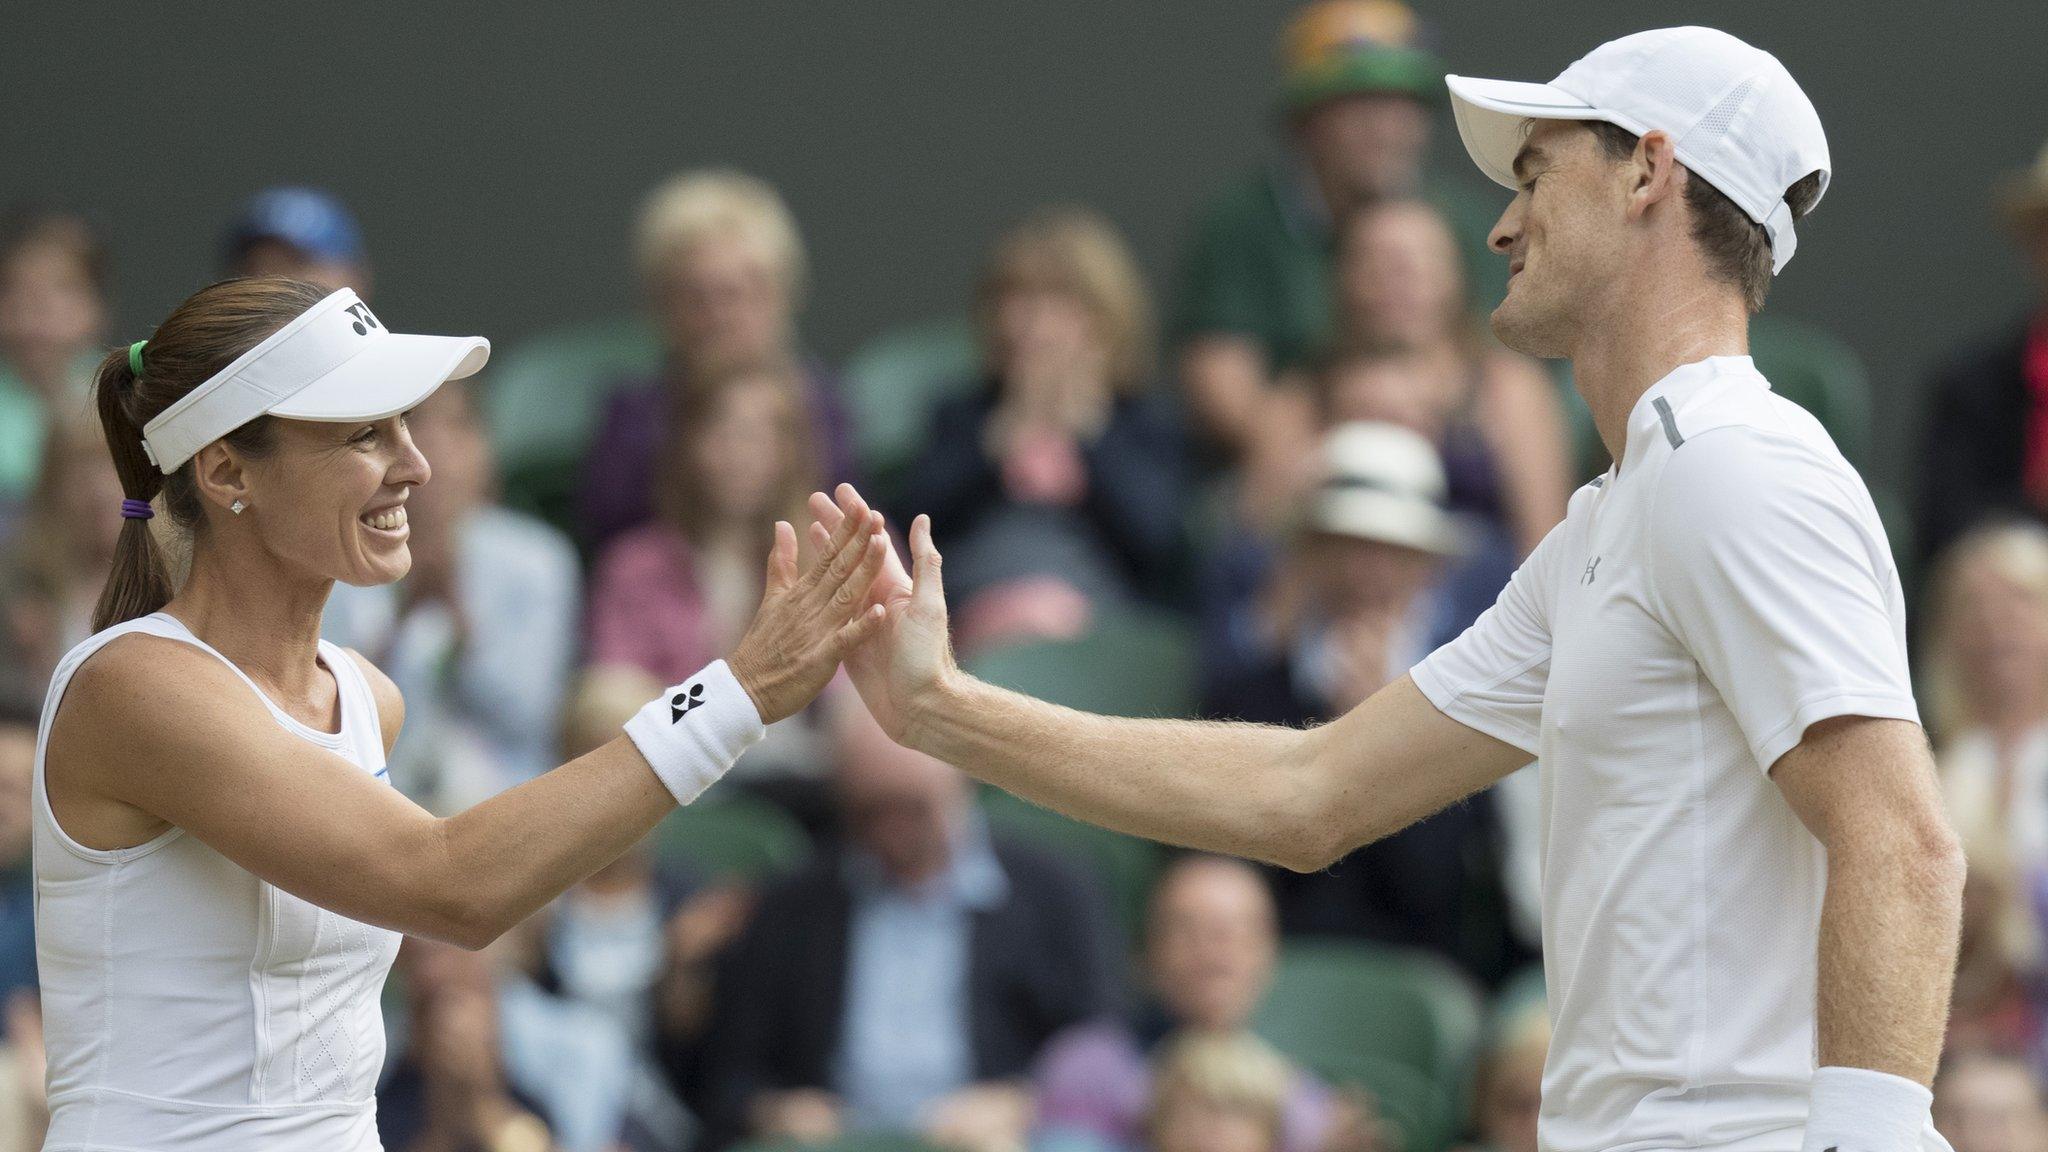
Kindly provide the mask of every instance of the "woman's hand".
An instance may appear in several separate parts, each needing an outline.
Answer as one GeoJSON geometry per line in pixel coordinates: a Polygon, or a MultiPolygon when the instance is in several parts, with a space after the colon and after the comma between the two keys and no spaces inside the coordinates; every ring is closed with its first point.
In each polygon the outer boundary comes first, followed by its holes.
{"type": "MultiPolygon", "coordinates": [[[[916,706],[938,694],[948,677],[957,675],[940,572],[941,557],[932,543],[929,517],[918,516],[911,527],[910,542],[915,580],[891,548],[870,593],[870,602],[887,610],[887,619],[873,643],[865,643],[846,656],[846,666],[867,707],[888,734],[901,743],[916,706]]],[[[828,533],[843,532],[845,524],[873,515],[852,485],[841,484],[837,490],[837,500],[815,493],[809,500],[816,521],[810,529],[813,541],[822,541],[828,533]]]]}
{"type": "Polygon", "coordinates": [[[881,625],[885,611],[871,593],[890,551],[881,516],[862,505],[859,515],[840,518],[808,570],[798,575],[796,532],[786,521],[775,524],[775,544],[769,557],[762,603],[743,637],[728,658],[729,667],[751,699],[764,724],[771,724],[806,708],[832,679],[842,659],[881,625]]]}

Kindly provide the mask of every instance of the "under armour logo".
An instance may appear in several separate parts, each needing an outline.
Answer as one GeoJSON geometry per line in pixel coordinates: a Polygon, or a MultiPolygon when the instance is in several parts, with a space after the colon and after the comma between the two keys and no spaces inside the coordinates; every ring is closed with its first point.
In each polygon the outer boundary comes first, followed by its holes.
{"type": "Polygon", "coordinates": [[[1582,585],[1589,585],[1594,582],[1598,566],[1601,561],[1602,557],[1596,556],[1589,561],[1586,567],[1581,581],[1582,585]]]}
{"type": "Polygon", "coordinates": [[[369,329],[382,327],[369,310],[366,304],[358,302],[348,306],[345,311],[354,317],[352,326],[358,335],[367,335],[369,329]]]}
{"type": "Polygon", "coordinates": [[[688,687],[687,691],[678,691],[670,700],[672,712],[672,724],[680,721],[686,713],[704,704],[704,687],[701,682],[688,687]]]}

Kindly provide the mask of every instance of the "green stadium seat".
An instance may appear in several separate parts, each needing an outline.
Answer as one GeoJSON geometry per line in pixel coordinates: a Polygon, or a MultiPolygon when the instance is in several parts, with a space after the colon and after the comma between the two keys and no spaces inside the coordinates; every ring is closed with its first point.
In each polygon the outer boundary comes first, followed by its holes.
{"type": "Polygon", "coordinates": [[[791,872],[805,862],[811,853],[810,839],[794,818],[770,802],[728,790],[729,794],[717,799],[706,799],[678,809],[659,824],[652,834],[656,856],[711,878],[760,881],[791,872]]]}
{"type": "Polygon", "coordinates": [[[1127,608],[1102,613],[1088,633],[1073,640],[1033,641],[991,649],[968,659],[967,669],[986,681],[1055,703],[1100,714],[1133,717],[1189,717],[1197,709],[1196,640],[1192,627],[1179,617],[1156,609],[1127,608]]]}
{"type": "Polygon", "coordinates": [[[1165,861],[1166,849],[1156,843],[1078,821],[997,789],[984,789],[979,803],[993,830],[1075,864],[1099,879],[1110,900],[1112,913],[1130,943],[1141,939],[1147,901],[1165,861]]]}
{"type": "Polygon", "coordinates": [[[1752,317],[1749,332],[1751,358],[1776,392],[1807,409],[1821,423],[1847,459],[1860,468],[1867,462],[1871,439],[1872,396],[1867,373],[1859,358],[1846,344],[1824,330],[1794,318],[1767,312],[1752,317]]]}
{"type": "Polygon", "coordinates": [[[1422,953],[1355,942],[1312,940],[1285,945],[1272,988],[1253,1022],[1257,1031],[1290,1057],[1338,1083],[1358,1083],[1381,1097],[1388,1119],[1402,1126],[1408,1152],[1438,1152],[1449,1145],[1463,1123],[1471,1070],[1482,1028],[1482,998],[1469,981],[1444,961],[1422,953]]]}
{"type": "Polygon", "coordinates": [[[1455,1142],[1464,1114],[1455,1086],[1439,1083],[1400,1061],[1369,1055],[1343,1055],[1332,1053],[1299,1063],[1339,1090],[1361,1088],[1370,1096],[1375,1112],[1399,1134],[1397,1146],[1407,1152],[1440,1152],[1455,1142]]]}
{"type": "Polygon", "coordinates": [[[515,345],[494,360],[480,398],[503,476],[505,501],[568,530],[574,490],[581,463],[611,388],[626,380],[652,374],[660,365],[660,344],[644,322],[634,317],[619,317],[555,330],[515,345]]]}
{"type": "Polygon", "coordinates": [[[920,451],[935,406],[976,387],[980,357],[973,326],[964,316],[924,321],[885,333],[866,344],[848,361],[844,377],[856,456],[877,501],[897,496],[904,477],[920,451]]]}

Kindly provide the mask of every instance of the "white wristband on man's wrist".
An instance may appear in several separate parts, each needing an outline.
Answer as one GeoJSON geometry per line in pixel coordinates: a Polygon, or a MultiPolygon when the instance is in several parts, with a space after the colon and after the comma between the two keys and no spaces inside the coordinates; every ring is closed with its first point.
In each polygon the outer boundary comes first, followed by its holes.
{"type": "Polygon", "coordinates": [[[724,660],[718,660],[641,708],[623,727],[626,733],[680,805],[689,804],[726,773],[745,750],[763,737],[765,730],[755,706],[724,660]]]}
{"type": "Polygon", "coordinates": [[[1802,1152],[1919,1152],[1930,1118],[1932,1094],[1928,1088],[1904,1077],[1862,1068],[1831,1066],[1818,1069],[1813,1079],[1802,1152]]]}

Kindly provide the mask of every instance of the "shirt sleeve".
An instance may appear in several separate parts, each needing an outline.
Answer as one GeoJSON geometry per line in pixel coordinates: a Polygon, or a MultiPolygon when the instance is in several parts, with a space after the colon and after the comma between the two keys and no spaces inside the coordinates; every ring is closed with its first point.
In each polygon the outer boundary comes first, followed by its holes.
{"type": "Polygon", "coordinates": [[[1201,221],[1185,260],[1174,325],[1176,338],[1184,340],[1207,335],[1225,334],[1261,339],[1268,326],[1257,283],[1258,261],[1238,198],[1233,197],[1217,203],[1201,221]]]}
{"type": "Polygon", "coordinates": [[[1844,462],[1827,460],[1803,442],[1744,427],[1727,427],[1689,439],[1667,460],[1652,505],[1648,552],[1654,598],[1664,624],[1694,658],[1736,720],[1760,768],[1767,772],[1817,721],[1852,714],[1919,722],[1907,667],[1903,596],[1885,535],[1861,481],[1844,462]]]}
{"type": "Polygon", "coordinates": [[[1555,564],[1562,553],[1565,524],[1559,524],[1546,537],[1516,571],[1493,605],[1457,638],[1436,651],[1409,672],[1412,679],[1434,706],[1450,718],[1535,756],[1538,752],[1542,710],[1551,654],[1550,606],[1555,564]]]}

